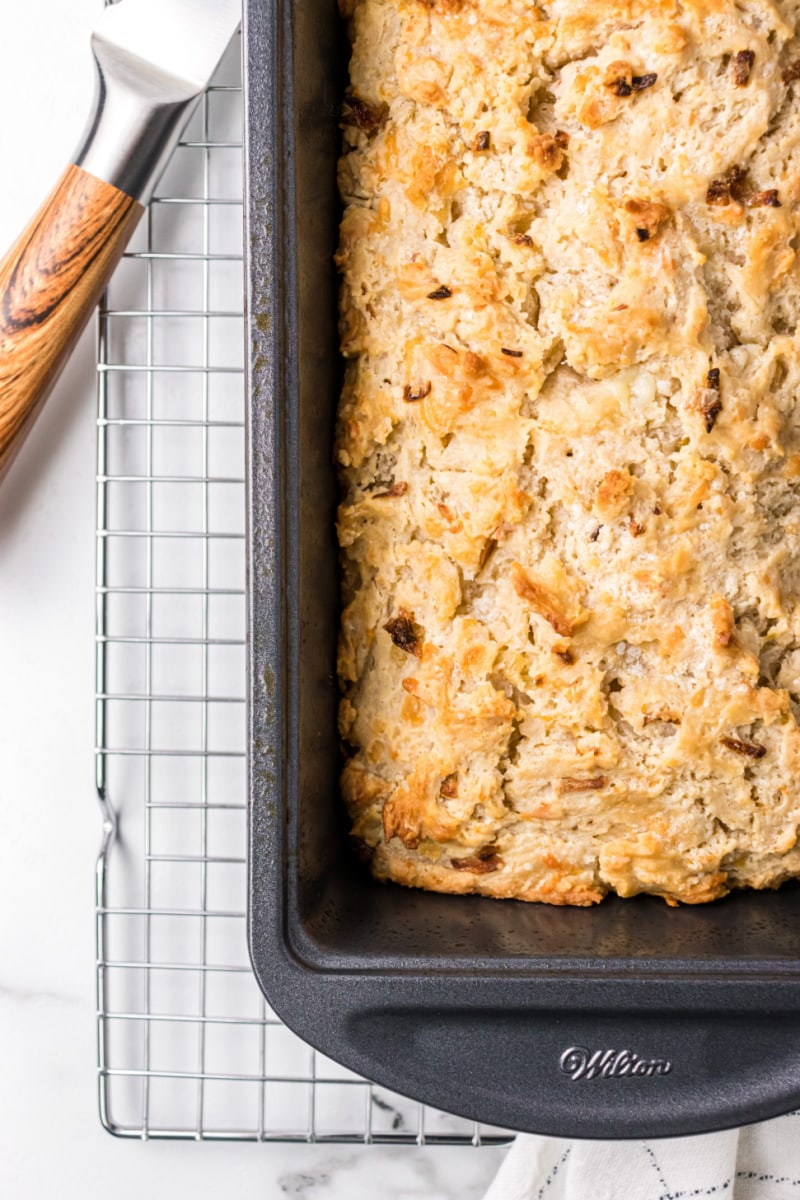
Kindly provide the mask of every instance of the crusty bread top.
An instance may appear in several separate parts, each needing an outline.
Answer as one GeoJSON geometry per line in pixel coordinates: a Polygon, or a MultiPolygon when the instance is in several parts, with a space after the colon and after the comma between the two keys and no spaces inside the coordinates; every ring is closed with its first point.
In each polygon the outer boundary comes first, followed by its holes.
{"type": "Polygon", "coordinates": [[[646,890],[684,901],[708,900],[734,886],[768,886],[798,872],[800,641],[798,533],[800,468],[798,204],[800,200],[800,4],[762,0],[481,0],[355,0],[348,8],[354,43],[340,183],[347,206],[341,234],[342,344],[348,362],[336,449],[345,493],[340,515],[346,602],[341,636],[342,734],[351,751],[342,780],[356,835],[370,850],[378,875],[438,888],[577,904],[646,890]]]}

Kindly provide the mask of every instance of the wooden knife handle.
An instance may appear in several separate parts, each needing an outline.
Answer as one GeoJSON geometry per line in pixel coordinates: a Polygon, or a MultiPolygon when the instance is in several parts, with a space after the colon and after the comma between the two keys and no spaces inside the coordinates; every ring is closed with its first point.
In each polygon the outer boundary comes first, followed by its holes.
{"type": "Polygon", "coordinates": [[[9,464],[90,317],[143,212],[144,208],[127,194],[72,164],[27,229],[0,263],[0,476],[9,464]]]}

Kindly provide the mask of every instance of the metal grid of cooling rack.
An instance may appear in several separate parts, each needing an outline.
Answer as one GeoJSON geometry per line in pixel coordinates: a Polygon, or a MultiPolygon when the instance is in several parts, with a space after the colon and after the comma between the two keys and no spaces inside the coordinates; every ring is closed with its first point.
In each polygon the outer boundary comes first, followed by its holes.
{"type": "Polygon", "coordinates": [[[97,464],[97,789],[105,821],[97,872],[97,982],[100,1119],[108,1130],[123,1137],[350,1142],[478,1144],[506,1140],[502,1134],[421,1106],[359,1078],[303,1044],[269,1011],[250,971],[245,932],[246,893],[244,423],[242,280],[242,120],[239,46],[233,46],[186,134],[100,309],[97,464]]]}

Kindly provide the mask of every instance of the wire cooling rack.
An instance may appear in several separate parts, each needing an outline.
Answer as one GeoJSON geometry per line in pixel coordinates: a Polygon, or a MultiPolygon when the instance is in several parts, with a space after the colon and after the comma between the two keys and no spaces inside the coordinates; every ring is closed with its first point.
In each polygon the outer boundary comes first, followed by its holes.
{"type": "Polygon", "coordinates": [[[269,1010],[250,971],[245,934],[246,888],[244,422],[242,231],[242,106],[239,46],[233,46],[177,151],[133,243],[117,272],[100,309],[97,463],[97,788],[104,819],[104,839],[97,867],[97,978],[99,1105],[102,1124],[118,1136],[144,1138],[475,1144],[507,1140],[503,1134],[410,1102],[352,1074],[302,1043],[269,1010]]]}

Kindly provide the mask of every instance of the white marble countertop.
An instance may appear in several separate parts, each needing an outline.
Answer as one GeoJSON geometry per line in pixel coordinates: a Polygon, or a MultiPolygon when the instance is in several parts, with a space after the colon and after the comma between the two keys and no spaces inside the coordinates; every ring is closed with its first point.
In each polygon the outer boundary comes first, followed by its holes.
{"type": "MultiPolygon", "coordinates": [[[[94,340],[90,329],[0,491],[0,907],[3,914],[0,968],[0,1154],[3,1194],[18,1199],[158,1196],[213,1197],[225,1189],[240,1199],[294,1197],[307,1200],[479,1200],[502,1158],[503,1150],[381,1148],[119,1142],[102,1131],[96,1114],[93,928],[93,866],[101,829],[93,794],[94,340]]],[[[27,221],[63,167],[79,135],[93,87],[87,37],[101,0],[42,0],[24,5],[17,1],[3,7],[0,146],[4,184],[0,192],[0,247],[4,250],[27,221]]]]}

